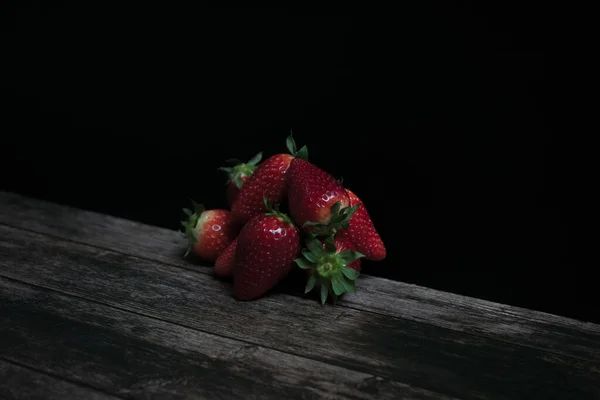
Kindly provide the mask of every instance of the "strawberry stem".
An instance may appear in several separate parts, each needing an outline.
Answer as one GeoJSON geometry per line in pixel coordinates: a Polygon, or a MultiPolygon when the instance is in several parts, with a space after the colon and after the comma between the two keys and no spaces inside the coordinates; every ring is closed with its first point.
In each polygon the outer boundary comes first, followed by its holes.
{"type": "Polygon", "coordinates": [[[274,207],[272,205],[269,199],[263,193],[263,202],[265,207],[267,211],[264,215],[271,216],[276,216],[281,221],[291,226],[295,226],[294,222],[292,220],[287,214],[280,211],[279,210],[278,206],[274,207]]]}
{"type": "Polygon", "coordinates": [[[304,146],[298,150],[295,142],[293,138],[293,134],[291,130],[290,131],[290,135],[287,137],[286,142],[286,146],[291,155],[297,158],[300,158],[304,160],[308,160],[308,150],[306,146],[304,146]]]}

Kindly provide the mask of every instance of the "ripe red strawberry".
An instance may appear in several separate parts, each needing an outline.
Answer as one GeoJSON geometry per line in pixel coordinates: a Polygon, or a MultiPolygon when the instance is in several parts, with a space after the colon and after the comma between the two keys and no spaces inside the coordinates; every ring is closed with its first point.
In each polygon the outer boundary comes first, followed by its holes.
{"type": "Polygon", "coordinates": [[[359,275],[361,262],[360,258],[365,256],[355,250],[354,244],[345,238],[329,236],[323,243],[316,239],[309,239],[306,244],[306,248],[302,249],[303,256],[295,260],[299,267],[307,271],[308,279],[305,290],[306,294],[316,287],[320,289],[321,301],[324,305],[330,294],[335,303],[342,294],[349,292],[355,292],[355,281],[359,275]]]}
{"type": "Polygon", "coordinates": [[[349,239],[356,247],[358,251],[365,255],[365,259],[373,261],[380,261],[386,258],[386,248],[370,217],[368,212],[365,206],[355,193],[348,189],[346,189],[350,199],[350,206],[359,206],[349,220],[349,225],[347,229],[341,229],[337,235],[349,239]]]}
{"type": "Polygon", "coordinates": [[[229,163],[234,165],[231,167],[221,167],[220,170],[226,172],[228,177],[226,184],[226,195],[229,207],[231,207],[237,198],[240,190],[249,177],[253,174],[262,158],[262,152],[260,152],[247,162],[244,163],[236,159],[226,160],[229,163]]]}
{"type": "Polygon", "coordinates": [[[239,222],[244,223],[251,219],[254,215],[266,212],[263,200],[265,196],[274,207],[278,207],[285,197],[287,192],[287,174],[291,161],[297,157],[306,158],[307,156],[306,146],[297,151],[295,143],[291,135],[287,139],[286,144],[291,154],[282,153],[271,156],[256,168],[254,172],[243,185],[236,200],[231,207],[234,218],[239,222]]]}
{"type": "Polygon", "coordinates": [[[291,163],[289,171],[288,202],[290,214],[295,222],[303,231],[310,231],[315,224],[329,224],[334,216],[331,212],[333,205],[337,203],[335,211],[348,207],[350,203],[349,197],[341,183],[328,173],[308,161],[296,157],[291,163]]]}
{"type": "Polygon", "coordinates": [[[271,289],[284,278],[294,268],[294,261],[300,253],[301,245],[299,231],[287,215],[272,209],[269,202],[265,199],[265,208],[269,211],[254,216],[243,227],[238,237],[233,277],[234,283],[234,297],[239,300],[250,300],[258,298],[271,289]]]}
{"type": "Polygon", "coordinates": [[[235,263],[235,257],[237,245],[237,237],[224,249],[218,257],[215,262],[214,269],[215,275],[224,278],[231,278],[233,275],[233,270],[235,263]]]}
{"type": "Polygon", "coordinates": [[[207,261],[214,262],[222,251],[234,240],[240,230],[240,226],[233,219],[230,211],[223,209],[218,209],[206,210],[204,206],[193,202],[194,207],[194,211],[183,209],[188,216],[188,220],[181,222],[185,229],[185,235],[188,240],[189,246],[184,256],[185,258],[192,251],[201,258],[207,261]]]}

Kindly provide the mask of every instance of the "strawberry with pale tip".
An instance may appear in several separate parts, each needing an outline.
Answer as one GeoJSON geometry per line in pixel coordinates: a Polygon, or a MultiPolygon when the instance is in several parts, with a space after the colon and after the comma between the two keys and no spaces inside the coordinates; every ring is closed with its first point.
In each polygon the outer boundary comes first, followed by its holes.
{"type": "Polygon", "coordinates": [[[321,303],[324,305],[330,295],[334,302],[345,293],[353,293],[356,289],[355,282],[360,273],[361,259],[364,255],[356,251],[352,242],[344,238],[329,236],[323,243],[317,239],[311,238],[307,240],[306,247],[301,250],[302,256],[294,261],[299,267],[307,271],[308,278],[304,293],[310,293],[314,288],[318,288],[320,292],[321,303]]]}
{"type": "Polygon", "coordinates": [[[373,261],[381,261],[385,259],[387,255],[386,247],[373,222],[364,204],[356,194],[348,189],[345,190],[350,200],[350,207],[342,207],[341,202],[337,202],[331,206],[330,211],[331,217],[327,223],[320,223],[308,222],[304,224],[305,229],[309,229],[307,236],[314,238],[325,238],[331,235],[336,235],[336,237],[345,238],[352,242],[356,249],[364,255],[366,260],[373,261]]]}
{"type": "Polygon", "coordinates": [[[288,203],[290,214],[297,225],[305,232],[313,230],[315,225],[326,225],[333,221],[338,222],[336,214],[332,214],[332,210],[338,212],[350,205],[350,200],[342,184],[327,172],[306,160],[295,158],[290,165],[289,176],[288,203]],[[332,207],[337,204],[335,209],[332,207]]]}
{"type": "Polygon", "coordinates": [[[214,262],[220,254],[236,237],[240,229],[240,225],[235,222],[230,211],[223,209],[207,209],[201,204],[193,202],[193,210],[185,209],[183,210],[188,217],[187,221],[180,221],[184,228],[184,234],[188,241],[188,247],[184,257],[185,259],[192,251],[199,257],[210,262],[214,262]]]}

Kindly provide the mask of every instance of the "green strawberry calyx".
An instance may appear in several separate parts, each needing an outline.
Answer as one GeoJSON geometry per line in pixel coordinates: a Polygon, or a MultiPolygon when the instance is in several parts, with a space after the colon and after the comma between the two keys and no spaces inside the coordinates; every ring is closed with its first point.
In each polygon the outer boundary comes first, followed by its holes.
{"type": "Polygon", "coordinates": [[[233,166],[229,167],[220,167],[219,170],[225,172],[228,177],[228,182],[234,182],[238,189],[241,189],[243,182],[243,178],[248,177],[252,175],[256,169],[262,158],[263,153],[260,152],[254,156],[247,162],[243,162],[237,159],[229,159],[225,162],[233,166]]]}
{"type": "Polygon", "coordinates": [[[338,251],[334,242],[334,237],[332,234],[323,242],[313,238],[309,238],[306,242],[306,247],[302,249],[302,256],[295,260],[296,264],[302,269],[311,270],[312,273],[307,282],[305,289],[305,293],[312,291],[316,286],[320,286],[320,291],[321,303],[324,305],[330,295],[335,303],[340,296],[348,292],[353,293],[356,289],[355,282],[359,275],[359,271],[353,269],[348,266],[358,259],[364,257],[363,254],[354,250],[346,250],[338,251]]]}
{"type": "Polygon", "coordinates": [[[354,205],[355,206],[342,207],[340,200],[330,207],[330,221],[326,224],[310,221],[305,222],[302,226],[302,228],[312,227],[311,228],[307,235],[310,239],[327,238],[342,230],[348,229],[350,225],[350,220],[362,202],[354,205]]]}
{"type": "Polygon", "coordinates": [[[203,214],[206,209],[205,209],[204,205],[196,203],[196,202],[190,199],[193,206],[192,210],[185,208],[184,207],[183,212],[187,215],[188,219],[180,222],[184,229],[184,235],[188,241],[188,247],[184,255],[184,259],[188,256],[191,251],[193,247],[198,241],[198,235],[196,231],[197,225],[203,214]]]}
{"type": "Polygon", "coordinates": [[[269,199],[263,194],[263,200],[266,211],[265,214],[267,216],[276,216],[280,221],[289,225],[295,227],[295,225],[291,218],[285,213],[280,211],[279,210],[278,206],[273,207],[269,199]]]}
{"type": "Polygon", "coordinates": [[[287,137],[286,142],[286,146],[291,155],[297,158],[300,158],[304,160],[308,160],[308,150],[306,146],[302,146],[299,150],[297,147],[295,141],[294,141],[292,132],[290,130],[290,135],[287,137]]]}

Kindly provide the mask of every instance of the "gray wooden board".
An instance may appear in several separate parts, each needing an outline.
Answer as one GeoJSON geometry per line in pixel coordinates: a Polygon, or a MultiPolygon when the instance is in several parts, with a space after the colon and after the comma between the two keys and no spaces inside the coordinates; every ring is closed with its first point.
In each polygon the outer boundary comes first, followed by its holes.
{"type": "MultiPolygon", "coordinates": [[[[375,312],[425,323],[461,332],[465,332],[530,347],[542,349],[556,354],[579,358],[600,364],[600,326],[554,315],[444,292],[409,284],[364,275],[359,278],[357,293],[345,297],[337,306],[375,312]]],[[[11,193],[0,192],[0,223],[124,253],[211,275],[211,268],[196,265],[181,259],[185,249],[185,241],[177,232],[124,219],[38,200],[11,193]]],[[[380,267],[387,268],[384,261],[380,267]]]]}
{"type": "Polygon", "coordinates": [[[144,316],[0,277],[3,324],[0,328],[0,357],[39,369],[123,398],[195,398],[218,399],[288,398],[293,399],[325,398],[334,399],[370,399],[374,398],[395,399],[434,399],[447,397],[407,385],[244,342],[230,339],[144,316]]]}
{"type": "MultiPolygon", "coordinates": [[[[91,388],[78,385],[33,369],[0,359],[0,399],[5,400],[34,400],[38,399],[51,400],[79,399],[84,400],[116,400],[120,398],[103,393],[91,388]]],[[[0,346],[5,346],[4,342],[0,346]]],[[[4,331],[1,327],[0,331],[4,331]]]]}
{"type": "Polygon", "coordinates": [[[200,331],[233,339],[394,381],[414,387],[465,399],[537,399],[600,398],[600,371],[595,363],[526,346],[516,345],[487,336],[481,336],[404,318],[349,308],[318,304],[303,298],[276,293],[253,302],[238,302],[231,297],[229,283],[215,280],[212,276],[149,260],[5,226],[0,226],[0,276],[50,289],[200,331]]]}

